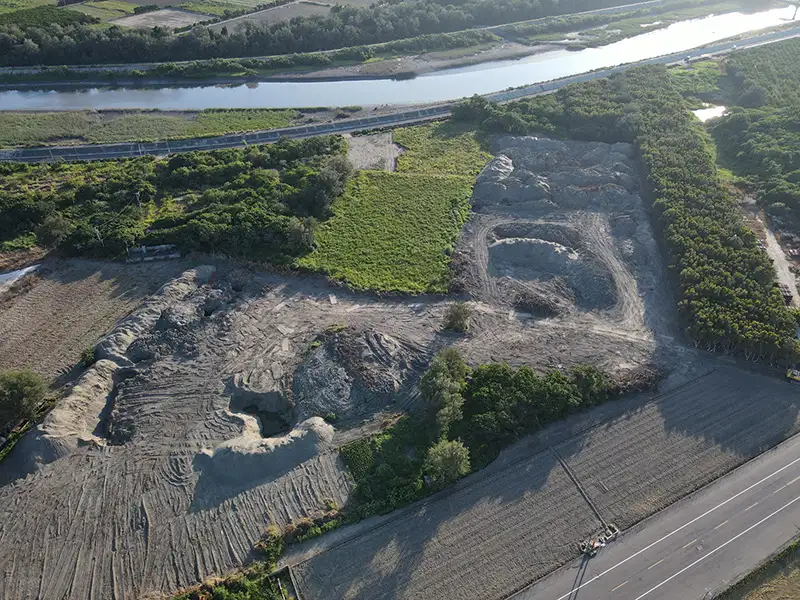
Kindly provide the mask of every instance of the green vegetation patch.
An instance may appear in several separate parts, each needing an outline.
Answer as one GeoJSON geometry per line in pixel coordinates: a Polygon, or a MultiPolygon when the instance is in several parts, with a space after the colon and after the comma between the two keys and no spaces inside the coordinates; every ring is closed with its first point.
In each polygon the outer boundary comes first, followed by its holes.
{"type": "Polygon", "coordinates": [[[210,0],[195,0],[197,1],[185,2],[178,4],[179,7],[186,10],[199,13],[222,17],[232,12],[240,10],[241,6],[224,2],[217,2],[210,0]]]}
{"type": "Polygon", "coordinates": [[[15,112],[0,113],[0,146],[8,147],[70,142],[108,143],[134,141],[151,141],[220,135],[229,133],[278,128],[289,126],[299,113],[294,110],[246,109],[237,110],[212,109],[201,112],[165,113],[154,111],[128,112],[86,112],[29,113],[15,112]]]}
{"type": "Polygon", "coordinates": [[[422,410],[403,418],[377,435],[347,444],[340,449],[341,456],[353,475],[356,485],[346,511],[348,518],[362,518],[391,511],[428,495],[494,460],[501,450],[521,437],[569,414],[608,401],[619,393],[609,377],[597,368],[581,364],[565,374],[553,369],[540,376],[527,367],[515,369],[505,364],[491,363],[470,370],[457,350],[448,347],[434,358],[420,385],[423,398],[422,410]]]}
{"type": "Polygon", "coordinates": [[[50,5],[52,6],[56,4],[55,0],[0,0],[0,14],[3,14],[17,11],[45,5],[50,5]]]}
{"type": "Polygon", "coordinates": [[[798,56],[800,56],[800,37],[733,53],[725,63],[727,73],[739,88],[739,94],[733,103],[748,108],[756,108],[767,104],[778,107],[799,106],[800,100],[797,91],[800,86],[800,67],[798,67],[798,56]]]}
{"type": "Polygon", "coordinates": [[[283,140],[268,146],[177,154],[167,159],[148,157],[125,160],[53,165],[0,164],[4,184],[0,190],[0,244],[33,235],[39,243],[73,256],[121,257],[127,249],[138,245],[177,244],[182,251],[214,252],[247,259],[287,264],[311,250],[316,222],[328,217],[330,204],[342,193],[351,169],[344,156],[347,144],[339,136],[323,136],[300,141],[283,140]]]}
{"type": "Polygon", "coordinates": [[[422,126],[397,129],[393,131],[393,140],[405,148],[405,152],[397,160],[397,171],[407,173],[443,174],[476,176],[491,157],[488,153],[482,151],[473,131],[455,126],[450,122],[428,126],[422,126]]]}
{"type": "Polygon", "coordinates": [[[11,25],[15,25],[21,28],[40,27],[55,25],[63,26],[81,23],[86,24],[94,22],[92,18],[72,11],[62,10],[57,7],[48,4],[0,14],[0,26],[11,25]]]}
{"type": "Polygon", "coordinates": [[[301,266],[321,271],[333,277],[342,279],[355,288],[410,292],[446,292],[449,284],[449,253],[468,214],[473,178],[462,176],[375,172],[363,171],[350,183],[346,192],[332,207],[334,216],[319,228],[316,237],[317,246],[311,254],[300,261],[301,266]]]}
{"type": "Polygon", "coordinates": [[[108,22],[134,14],[135,5],[129,3],[112,0],[102,0],[98,2],[86,2],[79,4],[68,5],[67,9],[73,11],[108,22]]]}

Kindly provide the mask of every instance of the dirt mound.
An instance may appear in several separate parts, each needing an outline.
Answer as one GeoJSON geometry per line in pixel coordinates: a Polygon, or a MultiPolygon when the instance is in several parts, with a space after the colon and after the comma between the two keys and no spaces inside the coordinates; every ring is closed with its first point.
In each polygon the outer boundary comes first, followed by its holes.
{"type": "Polygon", "coordinates": [[[324,334],[320,345],[312,350],[305,361],[296,369],[293,382],[293,393],[299,418],[332,415],[341,423],[369,416],[409,393],[410,389],[424,367],[425,357],[421,349],[412,344],[374,330],[346,331],[324,334]]]}
{"type": "Polygon", "coordinates": [[[638,182],[635,165],[632,159],[635,154],[633,147],[626,144],[607,144],[596,142],[571,142],[531,137],[502,137],[495,142],[494,147],[498,156],[487,165],[478,177],[473,192],[473,209],[478,212],[488,212],[509,214],[549,212],[556,209],[631,210],[638,205],[638,182]]]}
{"type": "Polygon", "coordinates": [[[241,436],[220,444],[213,450],[205,450],[198,454],[195,460],[195,467],[199,470],[212,475],[218,480],[231,484],[239,484],[276,478],[290,471],[304,462],[313,458],[330,448],[334,433],[333,427],[320,418],[315,417],[302,422],[285,436],[260,439],[253,436],[241,436]]]}
{"type": "Polygon", "coordinates": [[[536,288],[530,289],[526,303],[534,307],[533,313],[559,312],[560,298],[566,301],[571,295],[579,307],[587,310],[611,308],[617,301],[614,281],[607,269],[592,256],[556,242],[536,238],[512,237],[499,239],[489,245],[489,275],[496,277],[506,277],[512,280],[545,283],[555,279],[554,285],[538,289],[541,300],[536,300],[536,288]]]}
{"type": "MultiPolygon", "coordinates": [[[[21,477],[39,469],[44,465],[64,457],[81,446],[106,444],[105,435],[110,427],[104,422],[112,411],[117,392],[116,386],[120,379],[129,376],[133,363],[125,354],[135,339],[154,327],[167,307],[174,306],[212,276],[214,267],[203,266],[186,272],[178,278],[166,284],[140,308],[124,319],[95,346],[96,362],[83,373],[68,394],[62,398],[39,426],[25,435],[9,457],[10,467],[4,470],[10,480],[21,477]]],[[[127,434],[116,439],[126,439],[127,434]]]]}

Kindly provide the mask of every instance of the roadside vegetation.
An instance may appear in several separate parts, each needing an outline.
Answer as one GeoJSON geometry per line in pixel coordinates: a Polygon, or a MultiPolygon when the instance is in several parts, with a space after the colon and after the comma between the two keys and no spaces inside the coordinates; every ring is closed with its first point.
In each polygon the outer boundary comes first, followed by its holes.
{"type": "Polygon", "coordinates": [[[251,260],[288,264],[311,249],[318,220],[327,219],[332,201],[341,194],[350,172],[343,138],[331,136],[299,141],[285,141],[269,146],[174,155],[167,160],[148,157],[130,160],[54,165],[3,164],[4,187],[0,192],[0,243],[24,239],[58,249],[69,256],[118,257],[133,246],[171,243],[186,251],[214,252],[251,260]]]}
{"type": "Polygon", "coordinates": [[[165,113],[154,111],[59,112],[55,113],[39,112],[34,113],[14,112],[0,113],[0,147],[31,146],[52,143],[109,143],[135,141],[141,142],[211,136],[239,132],[287,127],[301,114],[294,110],[248,109],[211,109],[199,112],[165,113]]]}
{"type": "Polygon", "coordinates": [[[607,142],[626,141],[638,145],[652,191],[654,219],[666,247],[670,270],[679,291],[679,312],[690,338],[698,347],[769,361],[794,362],[798,354],[794,318],[774,285],[775,274],[767,256],[757,248],[755,235],[745,225],[733,197],[719,181],[712,141],[691,113],[665,67],[643,67],[605,79],[569,87],[548,98],[535,98],[498,106],[476,97],[457,108],[453,114],[456,120],[477,125],[485,132],[530,134],[539,132],[607,142]]]}
{"type": "Polygon", "coordinates": [[[566,373],[554,370],[538,375],[526,366],[516,369],[506,364],[493,363],[470,369],[457,350],[451,348],[443,351],[434,358],[420,385],[425,405],[418,413],[408,415],[376,436],[355,441],[343,446],[340,451],[356,482],[351,502],[345,509],[346,518],[361,518],[388,512],[422,498],[487,465],[506,447],[520,438],[570,414],[604,402],[615,396],[616,390],[612,381],[606,374],[592,366],[580,365],[566,373]]]}
{"type": "Polygon", "coordinates": [[[407,149],[398,160],[398,172],[362,171],[350,183],[344,195],[332,205],[333,217],[318,229],[314,252],[298,261],[300,265],[345,281],[354,288],[401,292],[447,292],[450,281],[450,255],[461,228],[467,219],[471,192],[475,176],[488,159],[471,133],[443,124],[394,130],[395,140],[407,149]]]}

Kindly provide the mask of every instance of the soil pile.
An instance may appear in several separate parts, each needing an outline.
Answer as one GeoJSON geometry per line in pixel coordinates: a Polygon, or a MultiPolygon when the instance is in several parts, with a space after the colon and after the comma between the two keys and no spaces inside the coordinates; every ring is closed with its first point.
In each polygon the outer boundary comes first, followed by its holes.
{"type": "Polygon", "coordinates": [[[299,419],[315,416],[327,416],[336,420],[339,425],[370,416],[393,403],[402,404],[422,371],[427,360],[427,353],[417,345],[371,329],[326,333],[295,372],[293,384],[293,392],[299,419]]]}

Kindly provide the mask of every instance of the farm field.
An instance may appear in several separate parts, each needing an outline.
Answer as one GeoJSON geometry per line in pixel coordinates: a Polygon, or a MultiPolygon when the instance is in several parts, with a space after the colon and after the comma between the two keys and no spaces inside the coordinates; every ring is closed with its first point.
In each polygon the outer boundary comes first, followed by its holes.
{"type": "Polygon", "coordinates": [[[115,111],[89,112],[90,111],[46,113],[0,112],[0,146],[7,147],[48,144],[93,143],[108,143],[130,141],[147,141],[208,136],[234,132],[284,127],[290,125],[299,113],[293,110],[210,110],[199,112],[115,111]]]}
{"type": "Polygon", "coordinates": [[[299,1],[273,8],[267,9],[220,23],[213,24],[209,27],[215,31],[220,31],[223,27],[227,27],[228,31],[234,31],[240,26],[246,22],[259,24],[272,23],[289,20],[295,17],[309,17],[319,15],[327,15],[331,9],[329,5],[318,3],[307,2],[300,0],[299,1]]]}
{"type": "Polygon", "coordinates": [[[86,2],[78,4],[68,5],[67,9],[98,18],[105,22],[108,22],[125,17],[132,14],[136,5],[119,0],[102,0],[97,2],[86,2]]]}
{"type": "Polygon", "coordinates": [[[149,12],[138,15],[130,15],[113,21],[114,25],[146,29],[150,29],[154,27],[161,27],[175,29],[191,25],[209,19],[205,15],[178,9],[161,9],[161,10],[149,12]]]}
{"type": "Polygon", "coordinates": [[[53,0],[0,0],[0,14],[13,12],[19,10],[37,7],[38,6],[48,5],[55,6],[57,1],[53,0]]]}
{"type": "Polygon", "coordinates": [[[800,553],[796,543],[792,547],[741,583],[718,596],[718,600],[792,600],[800,596],[800,553]]]}
{"type": "Polygon", "coordinates": [[[178,272],[179,267],[174,262],[144,267],[132,267],[88,261],[51,262],[47,261],[40,270],[28,276],[30,283],[26,291],[12,299],[0,295],[0,336],[4,340],[0,347],[0,369],[31,369],[51,380],[62,370],[70,368],[78,361],[81,351],[92,344],[121,318],[178,272]]]}

